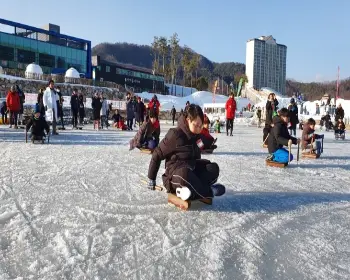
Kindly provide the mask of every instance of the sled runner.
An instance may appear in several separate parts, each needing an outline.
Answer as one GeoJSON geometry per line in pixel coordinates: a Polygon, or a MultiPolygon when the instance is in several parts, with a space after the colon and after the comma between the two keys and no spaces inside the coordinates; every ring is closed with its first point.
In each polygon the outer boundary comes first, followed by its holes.
{"type": "Polygon", "coordinates": [[[313,152],[305,152],[307,153],[302,153],[302,158],[307,158],[316,159],[320,157],[320,154],[317,154],[313,152]]]}
{"type": "Polygon", "coordinates": [[[214,150],[215,149],[204,149],[206,150],[201,150],[201,154],[212,154],[214,150]]]}
{"type": "MultiPolygon", "coordinates": [[[[179,209],[186,211],[191,207],[192,202],[197,201],[208,205],[212,205],[212,198],[206,198],[194,200],[183,200],[175,195],[176,194],[168,193],[167,193],[168,199],[168,204],[176,207],[179,209]]],[[[154,190],[163,192],[167,192],[167,191],[165,187],[157,185],[152,189],[150,190],[154,190]]],[[[141,181],[145,184],[147,184],[148,183],[144,180],[141,181]]]]}
{"type": "Polygon", "coordinates": [[[342,133],[337,133],[333,134],[335,135],[335,140],[342,139],[340,140],[345,140],[345,131],[342,133]]]}
{"type": "Polygon", "coordinates": [[[152,154],[153,150],[148,149],[144,148],[140,148],[140,152],[143,153],[148,154],[152,154]]]}
{"type": "MultiPolygon", "coordinates": [[[[37,139],[31,138],[30,140],[32,144],[44,144],[46,139],[48,144],[49,143],[50,135],[48,134],[46,138],[44,137],[40,138],[42,139],[37,139]]],[[[26,130],[25,132],[25,140],[27,144],[28,141],[28,134],[26,130]]]]}
{"type": "Polygon", "coordinates": [[[310,150],[311,151],[307,152],[302,153],[302,158],[305,158],[316,159],[320,158],[321,153],[323,153],[323,140],[322,138],[321,147],[318,151],[313,150],[313,141],[311,142],[310,146],[310,150]]]}
{"type": "Polygon", "coordinates": [[[289,163],[281,163],[269,160],[266,160],[266,166],[276,167],[280,168],[284,168],[289,165],[287,164],[289,163]]]}

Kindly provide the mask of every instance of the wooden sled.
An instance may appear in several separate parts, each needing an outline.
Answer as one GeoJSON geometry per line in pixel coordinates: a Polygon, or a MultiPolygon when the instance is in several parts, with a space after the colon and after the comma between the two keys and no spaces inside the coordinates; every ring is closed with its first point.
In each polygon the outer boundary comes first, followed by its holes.
{"type": "MultiPolygon", "coordinates": [[[[191,207],[192,203],[192,202],[196,202],[198,201],[205,204],[210,205],[212,205],[212,198],[207,198],[199,199],[191,201],[192,200],[187,200],[185,201],[178,197],[174,194],[170,193],[168,193],[168,204],[174,205],[176,207],[182,210],[186,211],[191,207]]],[[[167,190],[164,186],[156,185],[153,190],[164,192],[167,192],[167,190]]],[[[144,180],[142,180],[140,181],[146,184],[148,183],[144,180]]]]}
{"type": "Polygon", "coordinates": [[[268,166],[281,168],[285,168],[287,165],[288,167],[288,163],[282,163],[276,162],[274,161],[266,160],[266,165],[268,166]]]}
{"type": "Polygon", "coordinates": [[[168,204],[169,204],[173,205],[181,210],[187,211],[191,206],[193,201],[194,202],[198,201],[200,202],[208,205],[212,205],[212,198],[207,198],[199,199],[191,201],[192,200],[187,200],[185,201],[178,197],[174,194],[170,193],[168,193],[168,204]]]}
{"type": "Polygon", "coordinates": [[[320,154],[317,154],[313,152],[304,152],[306,153],[302,153],[302,158],[305,158],[316,159],[320,157],[320,154]]]}
{"type": "Polygon", "coordinates": [[[153,150],[148,149],[144,148],[140,148],[141,153],[150,154],[152,154],[153,150]]]}
{"type": "Polygon", "coordinates": [[[320,153],[316,154],[313,150],[312,148],[313,146],[313,141],[311,141],[310,150],[311,151],[302,153],[302,158],[318,159],[319,158],[321,153],[323,153],[323,140],[322,138],[321,147],[320,153]]]}
{"type": "MultiPolygon", "coordinates": [[[[30,139],[31,143],[34,144],[43,144],[45,143],[45,139],[36,140],[32,139],[30,139]]],[[[25,131],[25,141],[27,144],[28,140],[28,133],[29,132],[25,131]]],[[[49,133],[46,138],[47,142],[48,143],[49,143],[50,137],[49,133]]]]}

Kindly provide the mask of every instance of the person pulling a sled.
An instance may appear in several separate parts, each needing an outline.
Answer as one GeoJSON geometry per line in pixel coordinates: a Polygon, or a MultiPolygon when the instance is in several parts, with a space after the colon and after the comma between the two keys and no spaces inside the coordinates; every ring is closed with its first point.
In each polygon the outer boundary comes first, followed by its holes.
{"type": "Polygon", "coordinates": [[[171,128],[159,145],[153,152],[148,171],[149,187],[154,188],[156,185],[156,179],[160,166],[162,160],[165,160],[165,173],[162,177],[164,186],[168,192],[175,194],[183,200],[192,200],[206,198],[223,195],[225,192],[225,186],[216,183],[219,176],[219,168],[218,164],[207,160],[201,159],[201,152],[200,148],[203,144],[200,138],[200,134],[203,126],[204,116],[201,107],[192,103],[179,119],[177,128],[171,128]]]}
{"type": "Polygon", "coordinates": [[[321,147],[321,143],[315,140],[319,139],[323,139],[325,135],[321,135],[315,134],[315,127],[316,123],[314,119],[312,118],[311,117],[303,127],[302,138],[302,152],[305,153],[308,145],[312,145],[312,149],[313,153],[317,153],[317,151],[320,151],[321,147]]]}
{"type": "Polygon", "coordinates": [[[50,130],[50,128],[44,117],[42,116],[40,112],[41,110],[39,104],[36,104],[34,113],[31,117],[26,125],[26,130],[28,133],[31,128],[31,133],[30,138],[32,141],[36,140],[41,141],[39,140],[43,140],[47,137],[46,136],[44,131],[46,130],[46,134],[49,134],[50,130]]]}
{"type": "MultiPolygon", "coordinates": [[[[280,163],[289,163],[289,152],[282,146],[289,146],[292,144],[297,145],[299,140],[294,137],[290,136],[288,130],[289,116],[289,112],[287,108],[282,108],[279,112],[279,114],[273,118],[273,126],[270,131],[270,134],[268,138],[268,147],[269,155],[266,160],[274,161],[280,163]]],[[[293,155],[291,153],[290,157],[290,161],[294,160],[293,159],[293,155]]]]}
{"type": "Polygon", "coordinates": [[[130,141],[130,149],[128,150],[133,150],[135,147],[140,148],[144,148],[148,149],[153,150],[158,146],[159,142],[160,130],[160,126],[156,111],[155,110],[151,110],[149,115],[149,119],[142,124],[134,138],[130,141]]]}

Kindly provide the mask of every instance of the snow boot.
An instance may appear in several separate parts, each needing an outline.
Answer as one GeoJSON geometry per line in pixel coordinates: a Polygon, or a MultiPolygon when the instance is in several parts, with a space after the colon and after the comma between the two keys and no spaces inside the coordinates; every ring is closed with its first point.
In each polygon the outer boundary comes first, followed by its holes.
{"type": "Polygon", "coordinates": [[[184,201],[189,199],[191,195],[191,191],[186,187],[180,187],[182,188],[177,188],[176,191],[176,195],[183,200],[184,200],[184,201]]]}
{"type": "Polygon", "coordinates": [[[212,191],[214,196],[222,196],[225,192],[225,186],[221,184],[215,184],[211,186],[212,191]]]}
{"type": "Polygon", "coordinates": [[[274,156],[272,155],[274,154],[269,154],[266,158],[266,160],[271,161],[273,161],[274,156]]]}

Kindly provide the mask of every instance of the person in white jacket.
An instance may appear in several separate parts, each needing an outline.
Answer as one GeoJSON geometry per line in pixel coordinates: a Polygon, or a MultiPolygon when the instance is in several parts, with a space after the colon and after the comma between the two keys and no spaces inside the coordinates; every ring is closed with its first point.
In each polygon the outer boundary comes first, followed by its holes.
{"type": "Polygon", "coordinates": [[[57,100],[58,96],[55,90],[54,89],[54,81],[50,80],[48,86],[44,92],[43,97],[43,104],[45,109],[45,113],[46,121],[47,121],[52,123],[52,134],[54,135],[58,135],[57,131],[56,131],[57,111],[57,100]]]}

